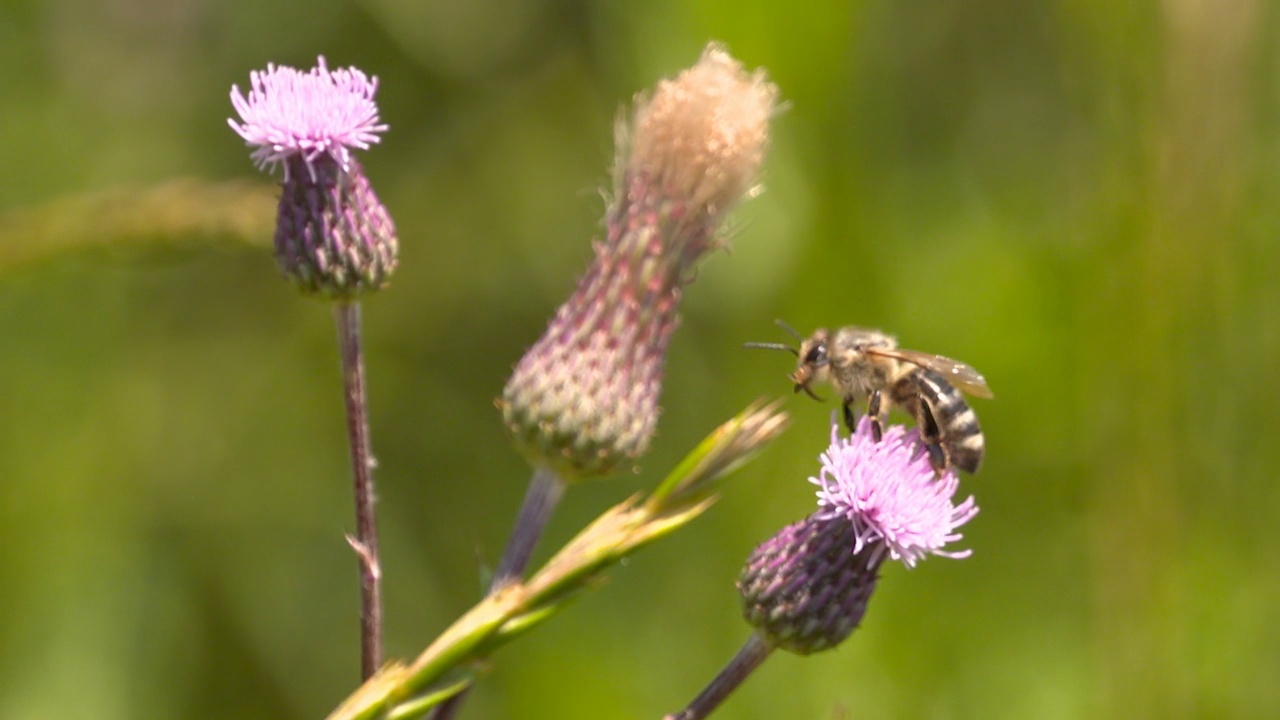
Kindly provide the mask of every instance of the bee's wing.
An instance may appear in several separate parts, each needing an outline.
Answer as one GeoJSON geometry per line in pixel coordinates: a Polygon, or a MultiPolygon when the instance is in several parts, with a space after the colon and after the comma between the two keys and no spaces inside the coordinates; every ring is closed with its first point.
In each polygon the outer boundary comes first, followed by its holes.
{"type": "Polygon", "coordinates": [[[982,398],[992,398],[993,395],[984,378],[977,370],[965,363],[940,355],[905,349],[867,348],[865,352],[903,360],[932,370],[942,375],[953,385],[965,393],[982,398]]]}

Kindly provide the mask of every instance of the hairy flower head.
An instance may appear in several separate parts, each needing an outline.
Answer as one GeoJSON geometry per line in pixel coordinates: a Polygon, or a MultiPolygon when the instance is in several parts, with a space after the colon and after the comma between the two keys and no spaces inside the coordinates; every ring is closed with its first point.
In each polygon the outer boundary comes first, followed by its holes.
{"type": "Polygon", "coordinates": [[[261,170],[283,165],[284,178],[275,234],[275,254],[283,273],[306,292],[346,300],[386,285],[397,263],[398,239],[390,215],[377,197],[351,151],[375,144],[387,126],[379,122],[378,109],[373,100],[378,81],[355,68],[329,70],[323,57],[308,72],[270,64],[265,71],[253,71],[247,97],[233,84],[230,99],[242,122],[229,119],[228,123],[254,150],[250,156],[261,170]]]}
{"type": "Polygon", "coordinates": [[[819,509],[805,520],[789,526],[756,548],[747,560],[738,580],[744,616],[768,645],[803,655],[836,647],[861,623],[884,561],[891,558],[910,566],[929,554],[958,558],[968,556],[968,551],[946,551],[945,545],[961,537],[955,530],[978,512],[971,496],[958,505],[951,503],[958,483],[954,472],[936,479],[915,431],[907,432],[900,426],[889,427],[880,443],[872,438],[869,418],[863,418],[853,436],[843,439],[833,416],[832,444],[822,456],[819,476],[810,480],[819,485],[819,509]]]}
{"type": "Polygon", "coordinates": [[[536,464],[549,466],[570,479],[604,475],[644,453],[655,430],[666,349],[676,326],[681,289],[692,280],[695,263],[717,244],[721,219],[754,182],[768,140],[768,120],[776,100],[776,90],[759,71],[749,74],[718,45],[709,46],[697,65],[638,99],[631,122],[620,125],[614,189],[605,219],[606,237],[594,246],[595,258],[570,298],[558,311],[542,337],[522,358],[505,387],[501,403],[505,421],[523,452],[536,464]]]}
{"type": "Polygon", "coordinates": [[[922,448],[918,432],[899,425],[888,427],[879,443],[872,438],[869,418],[863,417],[851,437],[841,439],[838,425],[833,416],[830,448],[821,455],[822,466],[818,476],[809,479],[818,486],[818,503],[822,517],[845,517],[856,530],[856,542],[851,551],[857,554],[869,543],[881,544],[893,560],[901,560],[908,568],[929,554],[960,559],[968,556],[971,551],[947,551],[946,545],[963,538],[956,530],[979,511],[972,495],[956,506],[952,501],[960,483],[953,470],[937,478],[922,448]]]}
{"type": "Polygon", "coordinates": [[[250,91],[247,97],[233,84],[230,99],[242,122],[228,119],[229,124],[254,150],[251,156],[260,169],[283,163],[287,177],[290,168],[286,160],[299,156],[309,169],[317,158],[326,154],[345,171],[350,171],[351,149],[365,149],[380,141],[378,134],[389,127],[379,122],[378,108],[373,99],[379,81],[354,67],[330,71],[321,55],[316,67],[306,72],[268,63],[266,71],[251,71],[250,91]]]}

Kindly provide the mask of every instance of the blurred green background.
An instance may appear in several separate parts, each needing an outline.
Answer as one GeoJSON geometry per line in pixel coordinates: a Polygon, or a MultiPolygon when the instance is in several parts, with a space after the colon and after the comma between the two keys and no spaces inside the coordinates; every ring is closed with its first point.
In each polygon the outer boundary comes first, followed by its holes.
{"type": "MultiPolygon", "coordinates": [[[[0,527],[0,718],[321,718],[358,683],[356,563],[342,535],[353,526],[332,315],[282,282],[268,252],[274,192],[227,123],[229,88],[269,61],[310,68],[317,54],[380,76],[379,103],[391,130],[362,161],[401,230],[402,264],[393,286],[365,304],[374,447],[378,459],[390,655],[410,658],[482,593],[481,569],[498,557],[530,474],[506,440],[492,399],[587,263],[609,180],[614,114],[636,92],[694,62],[707,39],[720,39],[750,67],[765,66],[786,100],[762,179],[768,191],[735,213],[733,251],[712,256],[689,291],[667,367],[660,432],[639,473],[574,489],[554,520],[538,559],[613,502],[656,481],[704,433],[756,397],[786,395],[789,357],[742,350],[744,340],[781,340],[775,316],[801,328],[858,323],[897,332],[904,345],[961,358],[985,372],[997,399],[976,402],[989,442],[985,468],[964,484],[983,508],[964,533],[973,558],[888,568],[861,630],[836,651],[807,658],[776,655],[719,711],[718,718],[1272,718],[1280,707],[1280,492],[1275,417],[1280,398],[1280,11],[1262,0],[881,2],[831,3],[520,0],[225,3],[208,0],[6,0],[0,13],[0,527]]],[[[560,617],[499,654],[463,714],[475,718],[654,718],[683,706],[747,638],[732,583],[753,545],[812,509],[812,475],[833,405],[791,397],[795,423],[698,523],[636,556],[560,617]]]]}

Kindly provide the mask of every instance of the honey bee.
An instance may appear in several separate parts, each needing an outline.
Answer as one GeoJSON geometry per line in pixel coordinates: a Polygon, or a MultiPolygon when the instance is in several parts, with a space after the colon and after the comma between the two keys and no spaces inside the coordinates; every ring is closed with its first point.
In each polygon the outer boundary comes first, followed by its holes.
{"type": "Polygon", "coordinates": [[[819,328],[806,339],[781,320],[777,323],[800,343],[798,348],[779,343],[747,343],[747,347],[785,350],[797,356],[799,364],[790,377],[796,392],[803,391],[816,400],[820,400],[810,386],[816,382],[828,382],[842,398],[843,419],[850,432],[855,430],[856,420],[853,403],[865,400],[875,442],[880,441],[890,408],[899,407],[915,420],[932,466],[939,475],[952,466],[973,474],[980,468],[985,441],[976,414],[965,401],[962,392],[985,399],[993,396],[982,375],[969,365],[943,356],[899,348],[895,338],[878,330],[848,326],[834,332],[819,328]]]}

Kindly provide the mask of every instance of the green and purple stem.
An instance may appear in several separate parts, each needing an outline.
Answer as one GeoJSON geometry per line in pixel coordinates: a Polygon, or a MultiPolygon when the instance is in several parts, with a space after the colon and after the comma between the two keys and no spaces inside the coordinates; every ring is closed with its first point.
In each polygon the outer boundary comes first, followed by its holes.
{"type": "Polygon", "coordinates": [[[371,454],[360,326],[360,306],[353,302],[339,302],[334,305],[334,310],[341,357],[356,518],[356,535],[346,537],[359,559],[361,608],[361,662],[362,678],[367,680],[376,673],[382,659],[382,621],[381,576],[376,520],[374,483],[372,473],[375,463],[371,454]]]}

